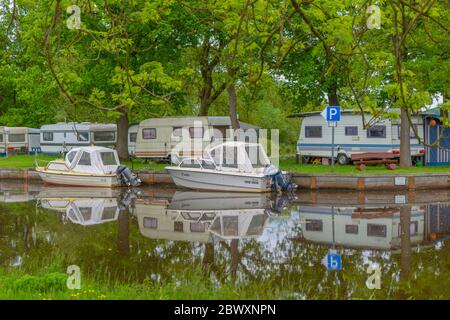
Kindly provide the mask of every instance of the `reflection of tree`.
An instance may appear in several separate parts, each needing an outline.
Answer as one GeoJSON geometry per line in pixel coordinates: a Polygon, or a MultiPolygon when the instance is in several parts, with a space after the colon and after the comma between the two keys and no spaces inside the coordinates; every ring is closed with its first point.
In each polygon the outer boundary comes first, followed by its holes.
{"type": "Polygon", "coordinates": [[[121,210],[118,217],[118,238],[117,245],[119,254],[123,256],[128,256],[130,252],[129,241],[129,213],[128,209],[124,210],[121,210]]]}
{"type": "Polygon", "coordinates": [[[406,205],[401,207],[400,211],[401,245],[401,265],[400,278],[403,280],[407,280],[409,276],[411,267],[411,236],[410,232],[411,218],[411,206],[406,205]]]}

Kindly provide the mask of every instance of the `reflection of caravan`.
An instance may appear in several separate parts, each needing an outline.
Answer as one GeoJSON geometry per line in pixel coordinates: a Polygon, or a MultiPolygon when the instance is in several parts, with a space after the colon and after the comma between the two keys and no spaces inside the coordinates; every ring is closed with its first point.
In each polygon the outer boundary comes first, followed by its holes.
{"type": "MultiPolygon", "coordinates": [[[[400,247],[401,239],[400,208],[367,208],[345,207],[335,207],[333,215],[331,207],[303,207],[299,209],[300,215],[300,220],[303,238],[308,241],[327,244],[334,244],[339,246],[350,247],[376,249],[396,249],[400,247]]],[[[411,244],[419,244],[424,239],[425,226],[424,222],[425,206],[412,206],[411,213],[410,228],[411,244]]]]}
{"type": "Polygon", "coordinates": [[[115,147],[117,139],[116,135],[117,129],[115,124],[99,124],[86,122],[82,123],[66,123],[62,122],[57,124],[45,125],[41,127],[40,143],[42,152],[48,154],[58,154],[62,152],[67,151],[75,147],[96,145],[94,146],[103,146],[111,148],[115,147]]]}
{"type": "MultiPolygon", "coordinates": [[[[231,124],[230,117],[169,117],[148,119],[140,122],[137,134],[136,145],[136,157],[141,158],[162,158],[169,159],[172,150],[182,141],[186,144],[182,146],[182,150],[177,150],[177,153],[181,156],[194,154],[201,155],[203,149],[213,142],[227,138],[227,130],[231,129],[231,124]]],[[[251,125],[240,121],[241,128],[249,138],[251,142],[257,142],[257,127],[251,125]]],[[[241,138],[245,139],[245,136],[241,138]]]]}
{"type": "MultiPolygon", "coordinates": [[[[377,119],[370,128],[364,130],[363,126],[362,117],[350,110],[341,111],[341,119],[338,125],[335,129],[335,141],[337,161],[341,164],[347,164],[352,154],[368,152],[392,152],[398,155],[400,146],[400,126],[398,121],[387,119],[377,119]]],[[[302,162],[309,162],[316,158],[331,158],[331,148],[332,128],[328,126],[326,120],[321,116],[320,112],[309,112],[305,113],[292,115],[291,117],[303,117],[301,128],[297,145],[297,155],[302,157],[302,162]]],[[[419,160],[423,158],[424,150],[424,146],[415,138],[414,131],[411,129],[411,154],[414,160],[419,160]]],[[[423,127],[422,118],[418,116],[413,116],[412,120],[420,137],[423,138],[423,127]]],[[[367,113],[366,117],[368,124],[372,117],[367,113]]]]}
{"type": "Polygon", "coordinates": [[[81,198],[77,199],[65,198],[40,198],[40,203],[42,208],[58,211],[66,214],[64,216],[74,223],[86,226],[99,224],[117,220],[120,211],[118,205],[116,198],[95,198],[85,199],[81,198]]]}
{"type": "Polygon", "coordinates": [[[267,222],[270,203],[266,196],[252,194],[193,192],[176,192],[171,202],[157,200],[149,201],[137,200],[135,204],[135,215],[137,216],[140,230],[144,236],[154,239],[163,239],[179,241],[195,241],[205,243],[211,241],[213,235],[222,240],[245,238],[252,238],[260,236],[267,222]]]}
{"type": "Polygon", "coordinates": [[[179,219],[179,211],[171,210],[167,210],[168,202],[164,200],[157,200],[149,201],[137,200],[135,204],[134,213],[137,218],[141,234],[147,238],[156,239],[162,239],[178,241],[192,241],[205,243],[210,241],[210,235],[208,231],[209,220],[201,217],[192,217],[186,216],[187,219],[179,219]]]}
{"type": "Polygon", "coordinates": [[[40,152],[39,129],[35,129],[23,127],[0,127],[0,155],[4,155],[8,152],[9,153],[31,153],[40,152]]]}
{"type": "Polygon", "coordinates": [[[0,190],[0,202],[12,203],[19,202],[25,202],[29,201],[34,200],[38,192],[15,191],[6,191],[0,190]]]}

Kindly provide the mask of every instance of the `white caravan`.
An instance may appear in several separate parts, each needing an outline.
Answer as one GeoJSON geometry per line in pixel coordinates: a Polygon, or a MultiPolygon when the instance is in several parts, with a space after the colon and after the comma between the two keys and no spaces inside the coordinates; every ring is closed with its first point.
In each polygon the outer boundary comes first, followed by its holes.
{"type": "Polygon", "coordinates": [[[135,124],[131,124],[128,129],[128,154],[132,156],[135,154],[136,148],[136,143],[137,135],[139,124],[137,123],[135,124]]]}
{"type": "MultiPolygon", "coordinates": [[[[371,124],[370,128],[364,130],[362,116],[351,110],[345,110],[341,112],[341,117],[340,121],[335,128],[335,157],[339,164],[347,164],[351,158],[352,154],[371,152],[390,152],[395,154],[399,154],[400,144],[400,128],[399,121],[387,119],[379,119],[373,120],[369,114],[365,114],[366,122],[371,124]]],[[[297,158],[301,158],[302,162],[307,163],[323,158],[331,158],[332,134],[332,127],[328,126],[327,122],[320,114],[320,112],[306,112],[308,113],[295,114],[290,116],[291,118],[298,117],[302,118],[300,134],[297,144],[297,158]]],[[[411,128],[410,136],[411,154],[414,162],[423,160],[424,147],[415,136],[414,132],[411,128]]],[[[421,116],[413,116],[412,120],[420,138],[423,138],[423,121],[421,116]]]]}
{"type": "Polygon", "coordinates": [[[61,122],[56,124],[47,125],[41,126],[40,142],[42,152],[46,154],[60,154],[68,151],[75,147],[90,146],[102,146],[110,148],[115,148],[117,140],[117,128],[115,124],[101,124],[85,122],[79,123],[70,122],[70,123],[61,122]]]}
{"type": "Polygon", "coordinates": [[[23,127],[0,127],[0,155],[4,156],[8,153],[31,153],[40,152],[40,143],[39,138],[40,130],[31,128],[23,127]]]}
{"type": "MultiPolygon", "coordinates": [[[[141,121],[138,130],[136,144],[136,157],[146,159],[156,158],[169,160],[173,150],[178,156],[185,156],[202,155],[204,149],[212,143],[221,142],[231,133],[231,122],[229,117],[225,116],[212,116],[196,117],[182,116],[180,117],[174,117],[154,118],[141,121]]],[[[258,127],[240,121],[240,126],[243,131],[240,139],[249,142],[258,142],[258,127]]]]}

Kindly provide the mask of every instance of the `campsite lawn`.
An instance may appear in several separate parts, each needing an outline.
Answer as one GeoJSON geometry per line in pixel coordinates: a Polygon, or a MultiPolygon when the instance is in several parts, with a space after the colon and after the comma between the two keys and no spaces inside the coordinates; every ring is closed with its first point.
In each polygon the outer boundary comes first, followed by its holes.
{"type": "MultiPolygon", "coordinates": [[[[346,165],[344,166],[336,165],[334,170],[336,174],[358,174],[362,173],[367,174],[394,174],[417,173],[446,173],[450,174],[450,166],[441,166],[401,168],[394,170],[386,170],[383,165],[371,166],[367,166],[365,171],[359,172],[354,165],[346,165]]],[[[306,164],[297,164],[294,159],[280,160],[280,167],[284,170],[290,171],[294,173],[319,174],[331,174],[331,166],[306,164]]],[[[0,168],[6,168],[29,169],[34,168],[35,156],[29,155],[14,155],[12,156],[0,158],[0,168]]],[[[150,161],[146,163],[140,160],[134,159],[133,162],[129,161],[125,161],[122,163],[135,170],[163,170],[169,164],[150,161]]],[[[55,156],[38,155],[35,159],[49,161],[58,158],[55,156]]]]}

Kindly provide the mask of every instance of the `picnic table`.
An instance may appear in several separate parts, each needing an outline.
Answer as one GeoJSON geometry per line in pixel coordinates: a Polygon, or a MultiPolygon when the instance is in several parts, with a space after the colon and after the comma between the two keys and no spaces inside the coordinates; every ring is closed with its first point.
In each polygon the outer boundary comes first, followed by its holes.
{"type": "Polygon", "coordinates": [[[396,165],[398,162],[398,158],[393,153],[385,152],[378,152],[380,153],[372,152],[366,152],[368,153],[354,154],[351,157],[352,162],[356,165],[358,170],[361,171],[365,170],[366,166],[367,165],[385,164],[386,169],[391,170],[395,170],[397,166],[396,165]]]}

